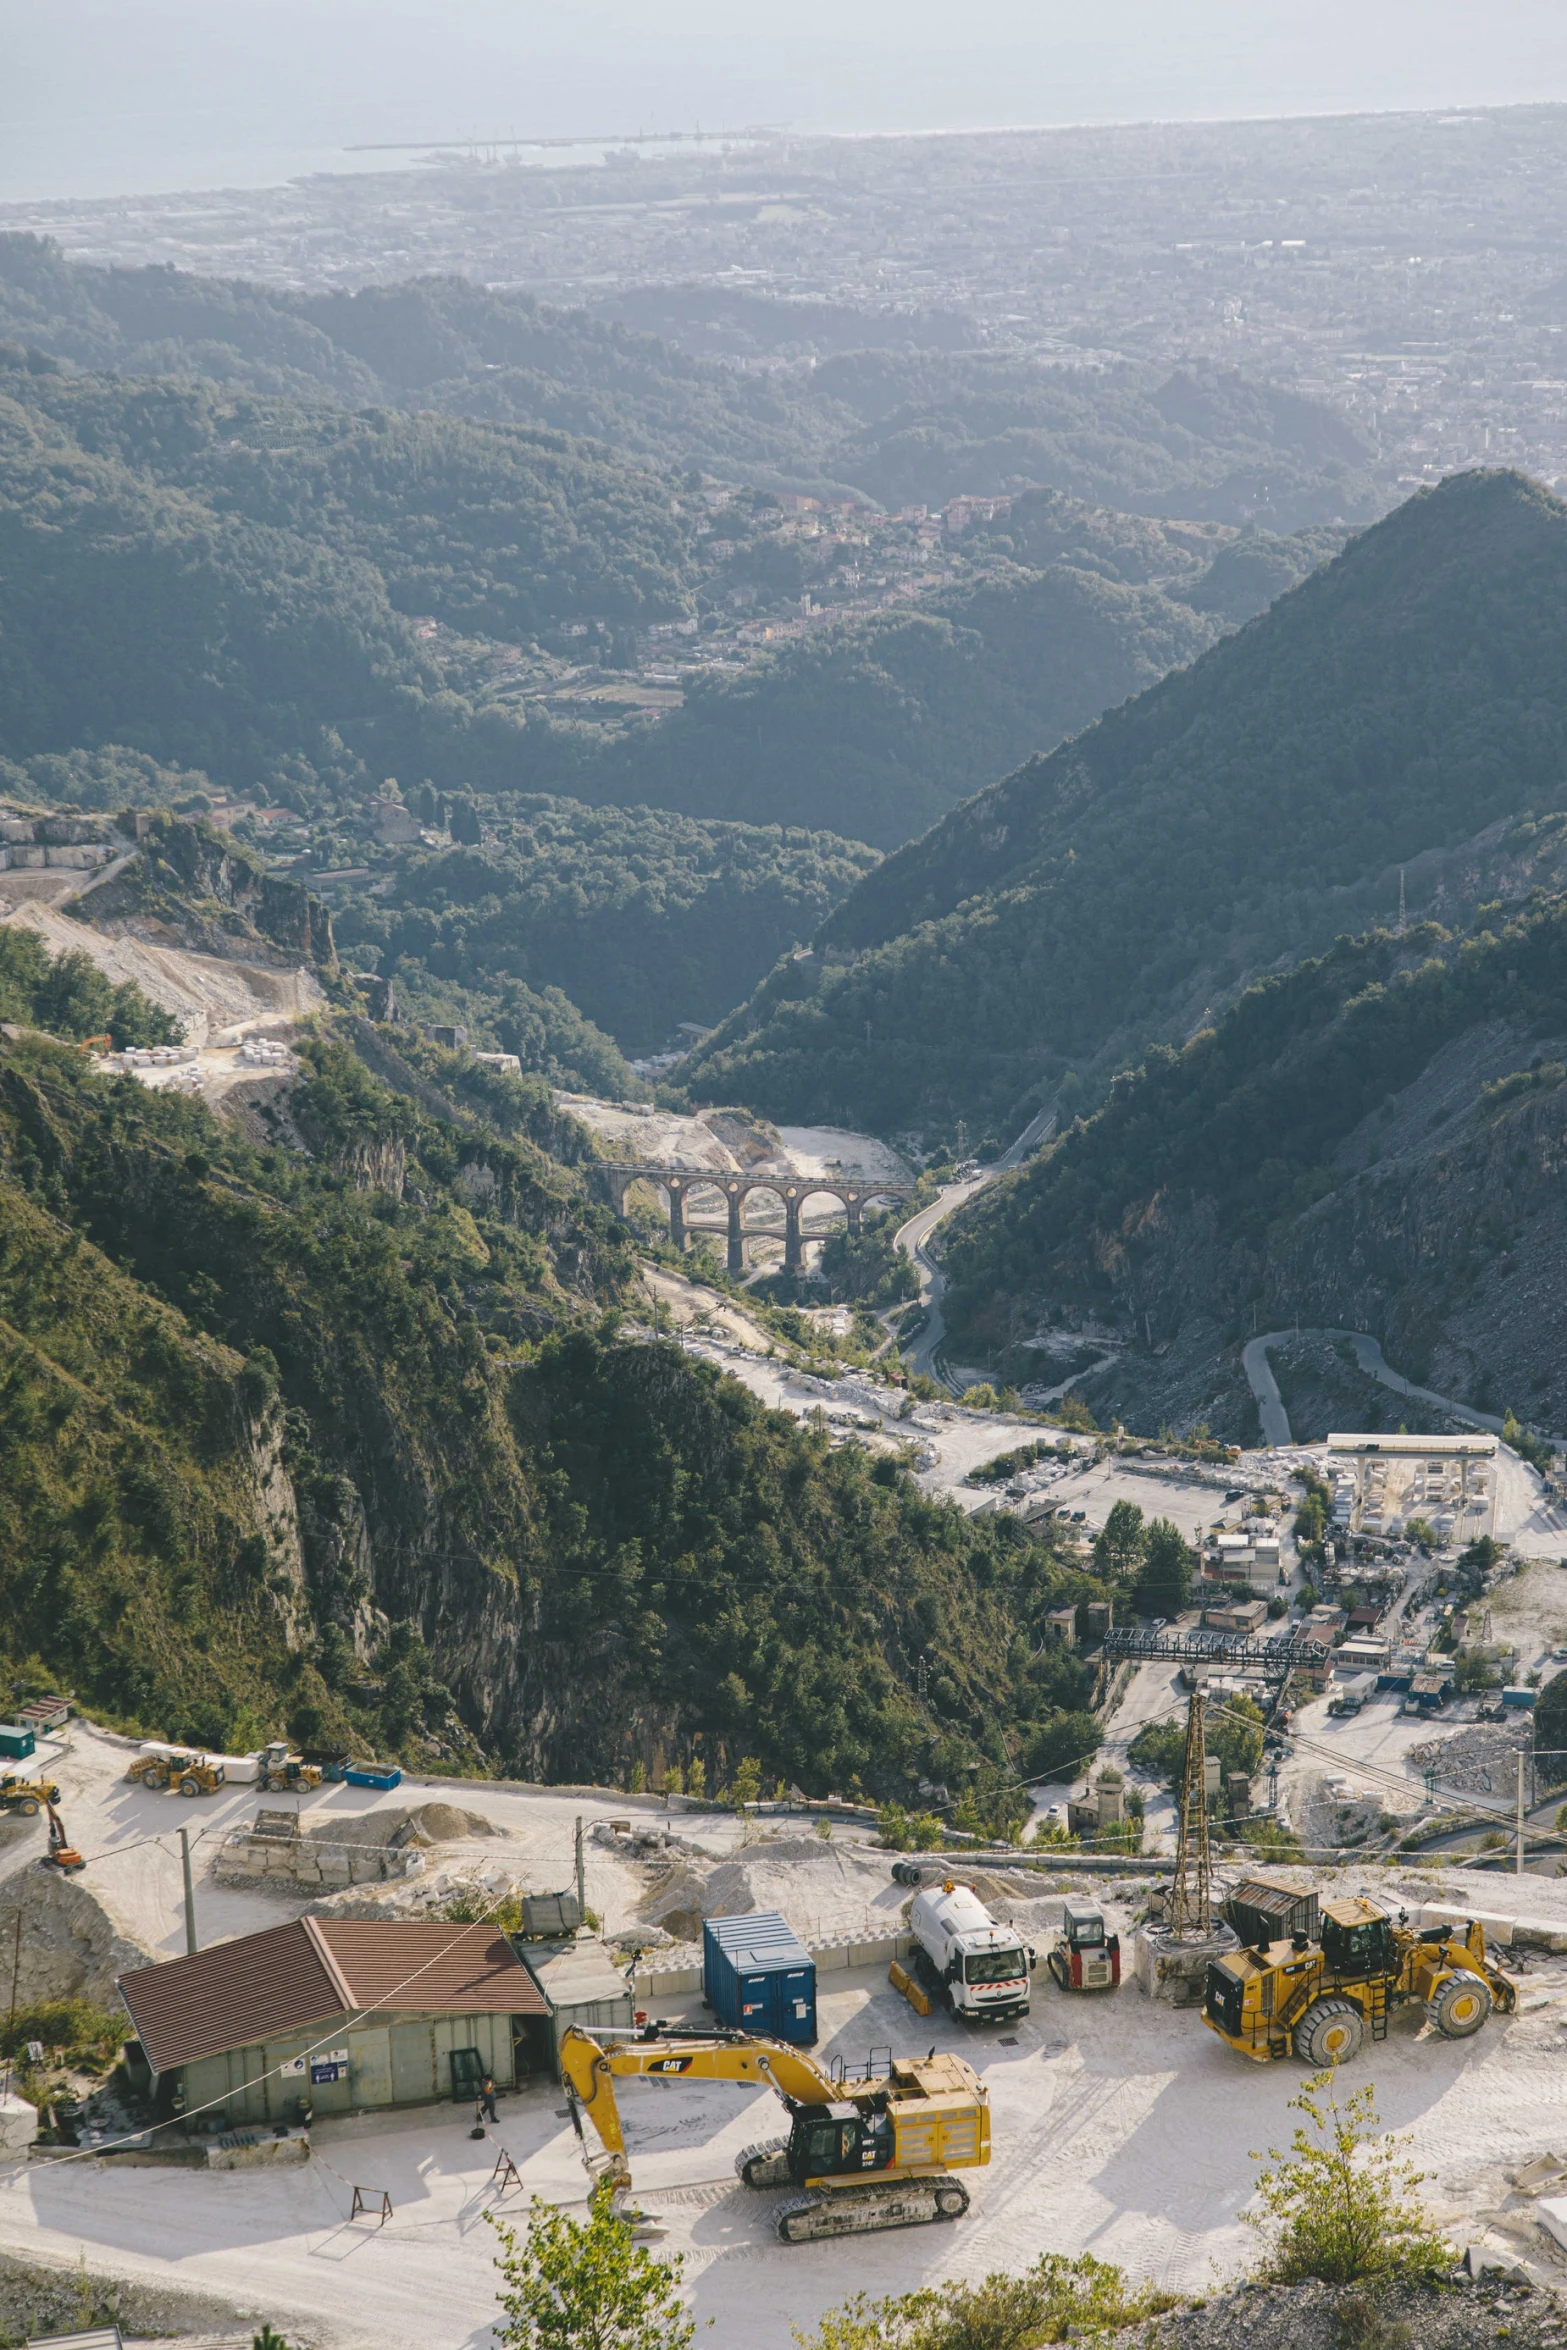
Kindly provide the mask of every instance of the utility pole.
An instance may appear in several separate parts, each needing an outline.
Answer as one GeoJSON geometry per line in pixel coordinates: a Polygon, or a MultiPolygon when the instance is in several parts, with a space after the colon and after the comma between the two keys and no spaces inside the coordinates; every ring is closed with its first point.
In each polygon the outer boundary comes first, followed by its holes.
{"type": "Polygon", "coordinates": [[[1193,1687],[1190,1699],[1179,1810],[1177,1851],[1169,1914],[1172,1938],[1207,1938],[1211,1933],[1211,1867],[1206,1796],[1204,1703],[1201,1687],[1193,1687]]]}
{"type": "Polygon", "coordinates": [[[580,1920],[586,1913],[584,1851],[584,1831],[582,1815],[578,1815],[575,1822],[575,1878],[580,1920]]]}
{"type": "Polygon", "coordinates": [[[198,1947],[189,1830],[181,1826],[178,1832],[181,1844],[187,1955],[197,1955],[198,1947]]]}
{"type": "Polygon", "coordinates": [[[1525,1839],[1525,1752],[1520,1747],[1517,1757],[1516,1865],[1516,1874],[1521,1877],[1524,1873],[1525,1839]]]}
{"type": "Polygon", "coordinates": [[[13,1969],[8,2029],[8,2048],[6,2078],[6,2090],[9,2095],[12,2086],[15,2055],[15,2022],[18,1996],[22,1921],[22,1913],[19,1906],[16,1922],[13,1969]]]}

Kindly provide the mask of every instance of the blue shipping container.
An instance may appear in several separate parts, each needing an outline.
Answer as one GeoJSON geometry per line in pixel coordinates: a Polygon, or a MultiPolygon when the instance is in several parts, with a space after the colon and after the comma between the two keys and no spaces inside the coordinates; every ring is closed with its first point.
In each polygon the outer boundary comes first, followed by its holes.
{"type": "Polygon", "coordinates": [[[31,1728],[25,1725],[3,1724],[0,1728],[0,1757],[10,1760],[26,1759],[34,1754],[36,1745],[35,1734],[31,1728]]]}
{"type": "Polygon", "coordinates": [[[818,2036],[815,1962],[779,1913],[757,1912],[739,1916],[707,1919],[704,1924],[703,1949],[704,1996],[718,2021],[730,2027],[799,2044],[813,2044],[818,2036]]]}

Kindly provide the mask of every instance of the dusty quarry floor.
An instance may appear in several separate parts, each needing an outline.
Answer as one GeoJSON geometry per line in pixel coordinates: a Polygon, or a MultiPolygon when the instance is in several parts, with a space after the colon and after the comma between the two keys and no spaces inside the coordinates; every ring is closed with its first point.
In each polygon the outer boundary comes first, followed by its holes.
{"type": "MultiPolygon", "coordinates": [[[[1170,2287],[1201,2291],[1247,2261],[1254,2152],[1287,2137],[1297,2067],[1253,2068],[1212,2039],[1194,2015],[1152,2006],[1134,1986],[1102,2000],[1068,2000],[1040,1973],[1031,2016],[994,2037],[914,2017],[877,1972],[823,1975],[821,2052],[856,2065],[872,2046],[958,2048],[980,2067],[993,2097],[994,2160],[970,2179],[975,2208],[963,2222],[834,2245],[778,2247],[768,2225],[773,2197],[745,2191],[732,2176],[735,2151],[779,2128],[774,2101],[718,2086],[630,2084],[622,2094],[639,2193],[668,2250],[684,2253],[692,2303],[714,2350],[788,2350],[793,2332],[848,2295],[1025,2264],[1043,2250],[1092,2251],[1170,2287]]],[[[559,2090],[543,2084],[503,2101],[498,2129],[474,2143],[467,2114],[445,2107],[320,2125],[313,2161],[298,2169],[223,2175],[122,2167],[91,2159],[15,2161],[0,2171],[0,2250],[197,2287],[269,2317],[291,2338],[356,2350],[480,2350],[495,2311],[488,2187],[499,2146],[511,2151],[527,2193],[578,2206],[586,2184],[559,2090]],[[391,2193],[394,2216],[384,2228],[348,2220],[354,2184],[391,2193]]],[[[1456,2046],[1402,2016],[1354,2075],[1374,2082],[1385,2123],[1408,2132],[1434,2208],[1456,2235],[1523,2252],[1545,2276],[1567,2285],[1567,2266],[1506,2174],[1545,2149],[1567,2152],[1567,1958],[1521,1957],[1521,2013],[1456,2046]]],[[[72,1836],[92,1857],[87,1881],[120,1931],[162,1954],[181,1948],[177,1825],[203,1825],[202,1858],[257,1799],[240,1789],[197,1807],[122,1782],[128,1744],[78,1724],[53,1763],[72,1836]]],[[[905,1898],[860,1829],[818,1845],[791,1827],[773,1855],[721,1814],[672,1815],[699,1865],[749,1872],[735,1905],[781,1906],[798,1928],[820,1936],[875,1916],[893,1926],[905,1898]]],[[[568,1880],[572,1823],[648,1812],[622,1796],[406,1781],[396,1801],[452,1797],[495,1823],[500,1835],[429,1854],[428,1867],[502,1865],[540,1887],[568,1880]]],[[[1365,1868],[1332,1881],[1398,1901],[1466,1892],[1479,1905],[1567,1919],[1567,1882],[1365,1868]]],[[[203,1941],[250,1931],[302,1908],[306,1897],[222,1889],[203,1873],[196,1898],[203,1941]]],[[[648,1873],[589,1834],[587,1891],[613,1931],[647,1898],[648,1873]]],[[[27,1827],[0,1848],[0,1897],[28,1883],[42,1839],[27,1827]]],[[[392,1799],[332,1788],[305,1802],[313,1819],[343,1818],[392,1799]]],[[[1043,1881],[1019,1924],[1041,1942],[1049,1913],[1043,1881]]],[[[1115,1923],[1130,1925],[1130,1886],[1106,1899],[1115,1923]]],[[[661,2001],[664,2014],[700,2018],[696,2000],[661,2001]]]]}
{"type": "MultiPolygon", "coordinates": [[[[879,2293],[1030,2262],[1041,2250],[1092,2251],[1172,2288],[1201,2291],[1248,2261],[1252,2239],[1242,2220],[1256,2169],[1250,2152],[1287,2136],[1297,2068],[1254,2069],[1219,2045],[1193,2016],[1151,2007],[1134,1988],[1102,2001],[1073,2003],[1048,1988],[1010,2040],[977,2039],[951,2023],[918,2025],[916,2037],[969,2054],[991,2088],[996,2157],[974,2180],[974,2211],[961,2223],[834,2244],[784,2249],[771,2239],[770,2196],[752,2194],[733,2179],[733,2154],[777,2126],[774,2100],[718,2087],[628,2086],[622,2106],[643,2205],[664,2230],[661,2249],[684,2253],[693,2307],[717,2350],[788,2350],[792,2331],[855,2290],[879,2293]]],[[[262,2174],[171,2174],[84,2162],[14,2166],[0,2178],[0,2244],[142,2276],[162,2269],[350,2349],[447,2350],[488,2344],[494,2307],[487,2188],[499,2145],[511,2151],[527,2192],[572,2206],[583,2198],[583,2175],[558,2090],[541,2086],[502,2103],[500,2125],[479,2145],[452,2109],[324,2125],[308,2167],[262,2174]],[[390,2191],[395,2215],[383,2228],[348,2221],[352,2183],[390,2191]]],[[[1560,2144],[1567,2069],[1567,1962],[1547,1962],[1525,1978],[1524,2013],[1461,2047],[1418,2035],[1414,2018],[1398,2022],[1359,2077],[1374,2079],[1383,2120],[1409,2134],[1434,2208],[1462,2240],[1488,2233],[1561,2276],[1505,2175],[1524,2158],[1560,2144]]],[[[872,2043],[909,2044],[913,2020],[882,1980],[850,1976],[823,2001],[823,2052],[858,2059],[872,2043]]]]}

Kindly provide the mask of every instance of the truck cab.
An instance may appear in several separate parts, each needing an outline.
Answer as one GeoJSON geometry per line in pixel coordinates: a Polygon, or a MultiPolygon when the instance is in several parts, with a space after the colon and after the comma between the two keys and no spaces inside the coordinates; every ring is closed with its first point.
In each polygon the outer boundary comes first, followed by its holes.
{"type": "Polygon", "coordinates": [[[1009,2020],[1029,2011],[1034,1953],[1023,1945],[1015,1929],[997,1923],[971,1888],[949,1879],[918,1894],[911,1906],[909,1924],[916,1943],[914,1970],[922,1986],[955,2014],[975,2023],[1009,2020]]]}
{"type": "Polygon", "coordinates": [[[1068,1901],[1064,1905],[1061,1931],[1047,1956],[1047,1966],[1062,1990],[1110,1990],[1120,1987],[1119,1935],[1107,1932],[1103,1915],[1097,1905],[1068,1901]]]}

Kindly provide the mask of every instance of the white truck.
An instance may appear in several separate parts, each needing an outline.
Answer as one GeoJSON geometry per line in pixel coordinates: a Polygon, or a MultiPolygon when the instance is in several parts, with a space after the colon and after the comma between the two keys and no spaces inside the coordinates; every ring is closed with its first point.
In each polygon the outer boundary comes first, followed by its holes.
{"type": "Polygon", "coordinates": [[[997,1923],[971,1888],[949,1878],[918,1893],[910,1907],[909,1928],[914,1937],[913,1974],[924,1990],[955,2014],[975,2023],[1010,2020],[1029,2011],[1035,1952],[1023,1945],[1015,1929],[997,1923]]]}

